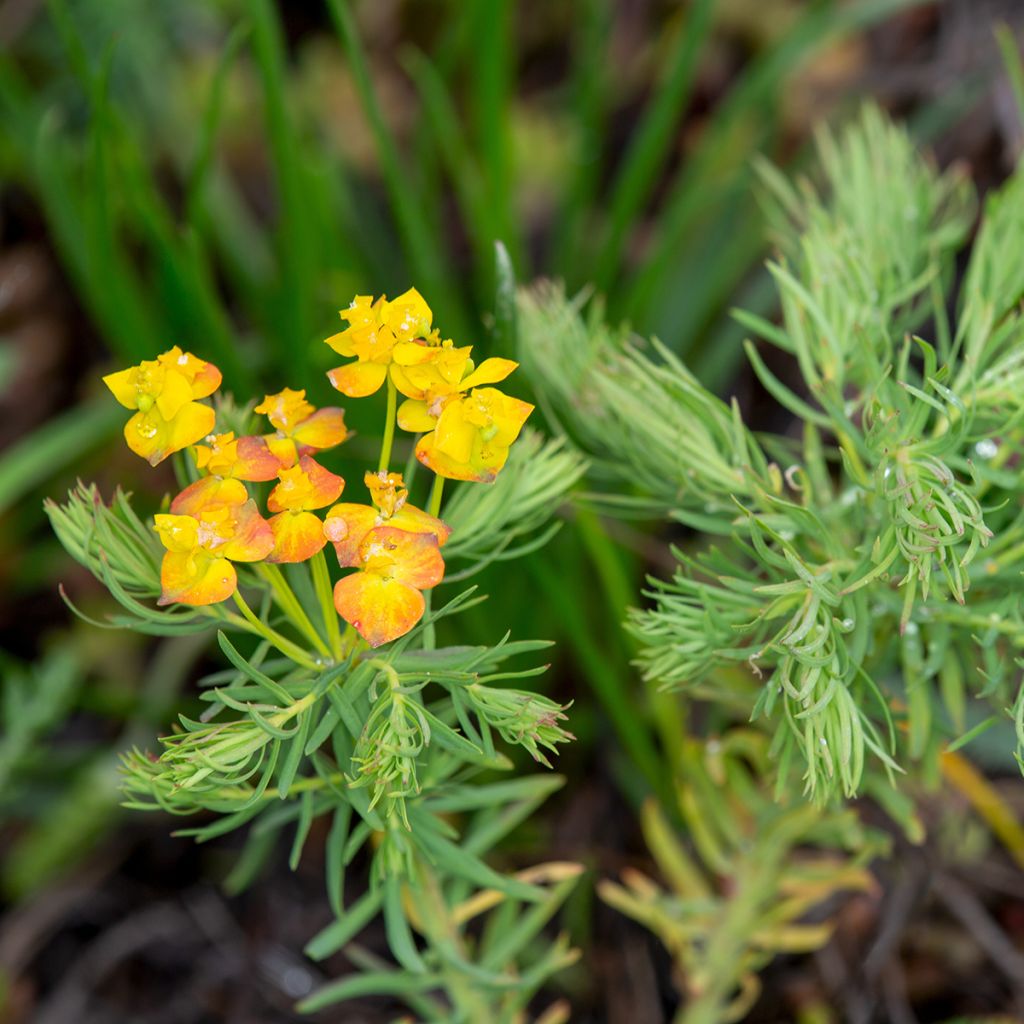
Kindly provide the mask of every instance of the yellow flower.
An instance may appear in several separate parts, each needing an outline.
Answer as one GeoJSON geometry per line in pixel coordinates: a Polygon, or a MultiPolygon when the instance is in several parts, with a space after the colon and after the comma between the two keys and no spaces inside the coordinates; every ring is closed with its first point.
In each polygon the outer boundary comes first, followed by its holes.
{"type": "Polygon", "coordinates": [[[172,513],[155,516],[155,528],[166,550],[161,568],[162,593],[158,604],[179,603],[196,606],[218,603],[231,596],[237,587],[237,576],[232,561],[260,561],[273,550],[274,538],[270,526],[259,513],[254,501],[249,500],[243,483],[226,478],[215,491],[172,503],[172,513]]]}
{"type": "Polygon", "coordinates": [[[124,435],[130,450],[156,465],[172,453],[193,444],[212,430],[216,421],[213,409],[196,401],[212,394],[220,386],[221,374],[217,367],[175,347],[154,359],[145,361],[134,367],[104,376],[103,380],[121,405],[137,411],[125,424],[124,435]]]}
{"type": "Polygon", "coordinates": [[[265,396],[264,401],[255,407],[255,412],[266,415],[277,431],[265,437],[271,451],[286,468],[295,465],[301,455],[332,448],[343,442],[349,436],[344,420],[344,410],[336,407],[328,407],[318,410],[305,399],[305,391],[285,388],[279,393],[265,396]]]}
{"type": "Polygon", "coordinates": [[[416,415],[398,419],[400,425],[411,430],[428,430],[416,445],[416,457],[438,475],[446,478],[471,481],[492,482],[507,460],[510,445],[514,442],[535,406],[507,395],[492,387],[476,388],[467,395],[452,396],[444,400],[436,420],[429,409],[416,410],[416,415]]]}
{"type": "Polygon", "coordinates": [[[356,361],[330,371],[328,377],[335,388],[350,397],[364,397],[377,391],[386,380],[396,345],[431,334],[432,312],[418,291],[412,288],[389,303],[384,296],[374,301],[370,296],[356,296],[349,308],[338,313],[349,325],[345,330],[326,339],[325,343],[340,355],[355,357],[356,361]]]}

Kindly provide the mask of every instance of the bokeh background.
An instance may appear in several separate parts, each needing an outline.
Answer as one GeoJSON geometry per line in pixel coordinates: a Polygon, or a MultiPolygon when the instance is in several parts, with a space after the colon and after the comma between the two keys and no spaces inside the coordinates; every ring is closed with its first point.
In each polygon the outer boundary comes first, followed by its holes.
{"type": "MultiPolygon", "coordinates": [[[[333,969],[304,961],[300,949],[328,918],[316,841],[294,874],[274,848],[240,860],[237,838],[198,847],[169,835],[174,823],[118,808],[117,751],[152,739],[195,700],[194,683],[210,656],[202,640],[153,641],[80,622],[60,600],[61,584],[85,613],[102,618],[110,600],[59,548],[42,515],[42,499],[61,496],[77,477],[131,490],[151,510],[173,481],[127,454],[118,438],[122,416],[98,377],[177,343],[216,362],[239,397],[302,386],[322,405],[331,395],[321,376],[334,357],[321,343],[354,293],[421,288],[446,333],[491,355],[512,355],[510,339],[494,334],[495,240],[503,242],[520,283],[545,275],[603,295],[609,316],[660,338],[718,391],[738,395],[757,425],[783,426],[744,367],[732,305],[773,313],[751,158],[760,153],[795,171],[808,159],[816,125],[841,122],[867,96],[904,121],[940,164],[963,161],[982,191],[1002,181],[1021,153],[1021,127],[995,37],[1022,39],[1024,11],[1016,0],[804,2],[800,0],[291,0],[0,0],[0,623],[3,681],[0,751],[0,1019],[16,1022],[279,1022],[297,1020],[290,1007],[333,969]]],[[[634,813],[658,767],[628,647],[615,625],[647,572],[670,566],[665,532],[578,520],[566,509],[567,526],[544,551],[481,583],[493,600],[469,621],[467,643],[512,632],[558,641],[546,692],[573,705],[571,727],[579,739],[559,759],[569,783],[503,850],[509,864],[556,858],[581,860],[591,871],[562,920],[585,956],[560,982],[578,1021],[650,1024],[670,1018],[676,997],[668,958],[653,938],[595,900],[591,881],[647,861],[634,813]],[[597,566],[587,531],[612,530],[613,562],[597,566]]],[[[816,958],[773,964],[750,1020],[942,1020],[1012,1007],[1007,955],[1024,942],[1024,881],[955,803],[932,808],[933,838],[922,849],[902,845],[879,873],[885,898],[856,898],[843,906],[837,938],[816,958]],[[898,991],[881,964],[900,961],[898,991]]],[[[1011,807],[1024,808],[1020,772],[993,752],[989,772],[1011,807]]],[[[323,1013],[323,1021],[389,1021],[395,1008],[369,1003],[323,1013]]],[[[372,450],[376,407],[354,415],[353,462],[372,450]]]]}

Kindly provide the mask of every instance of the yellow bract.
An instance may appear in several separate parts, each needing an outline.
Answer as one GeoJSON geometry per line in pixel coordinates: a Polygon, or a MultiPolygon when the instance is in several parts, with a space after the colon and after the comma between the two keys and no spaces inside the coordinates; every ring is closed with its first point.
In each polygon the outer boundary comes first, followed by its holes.
{"type": "Polygon", "coordinates": [[[128,369],[104,376],[103,380],[121,405],[137,411],[125,425],[124,436],[131,450],[155,465],[174,452],[193,444],[213,429],[215,418],[213,409],[195,400],[209,396],[220,386],[221,372],[212,364],[199,359],[176,346],[156,358],[128,369]]]}

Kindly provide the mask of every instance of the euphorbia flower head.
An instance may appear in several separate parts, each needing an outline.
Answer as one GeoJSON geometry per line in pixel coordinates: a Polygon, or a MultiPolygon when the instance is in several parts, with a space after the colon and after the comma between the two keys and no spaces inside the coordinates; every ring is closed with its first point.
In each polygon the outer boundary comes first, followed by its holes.
{"type": "Polygon", "coordinates": [[[433,536],[440,548],[448,540],[451,530],[445,523],[422,510],[407,503],[408,492],[404,485],[401,474],[384,472],[366,472],[364,481],[371,495],[372,506],[353,503],[337,504],[328,511],[323,527],[325,537],[333,543],[341,567],[359,566],[361,545],[368,534],[377,527],[387,526],[414,533],[425,533],[433,536]]]}
{"type": "Polygon", "coordinates": [[[209,492],[201,498],[172,504],[172,513],[155,516],[155,528],[167,550],[161,566],[162,593],[158,604],[180,603],[197,606],[217,603],[230,597],[237,588],[237,576],[232,561],[252,562],[264,559],[273,548],[274,539],[270,526],[258,512],[255,502],[247,498],[244,485],[236,480],[223,480],[216,494],[209,492]]]}
{"type": "Polygon", "coordinates": [[[340,579],[334,589],[334,600],[337,611],[373,648],[402,636],[414,627],[424,613],[425,603],[422,592],[438,584],[443,577],[444,565],[435,535],[427,533],[410,533],[387,525],[369,530],[359,546],[357,562],[359,571],[340,579]]]}
{"type": "MultiPolygon", "coordinates": [[[[475,388],[469,395],[454,396],[445,401],[431,432],[424,435],[416,446],[416,458],[440,476],[459,480],[492,482],[506,462],[510,446],[519,435],[534,406],[490,387],[475,388]]],[[[429,420],[407,417],[406,422],[398,421],[406,429],[423,429],[429,420]]]]}
{"type": "Polygon", "coordinates": [[[431,333],[432,312],[417,290],[412,288],[390,302],[384,297],[374,300],[368,296],[357,296],[347,309],[339,311],[339,316],[349,324],[345,330],[326,339],[325,343],[340,355],[356,358],[356,362],[331,370],[327,375],[335,388],[350,397],[364,397],[377,391],[385,381],[394,357],[396,345],[427,336],[431,333]]]}
{"type": "Polygon", "coordinates": [[[276,394],[266,395],[263,402],[255,407],[255,412],[267,415],[276,432],[265,437],[271,452],[287,467],[295,465],[302,454],[334,448],[349,436],[344,421],[344,410],[336,407],[326,407],[318,410],[305,399],[305,391],[286,388],[276,394]]]}
{"type": "Polygon", "coordinates": [[[270,493],[267,504],[270,512],[277,513],[269,521],[274,537],[274,549],[267,559],[271,562],[297,563],[307,560],[323,548],[327,541],[322,521],[312,512],[337,500],[344,487],[344,479],[321,467],[311,456],[302,455],[297,466],[282,469],[279,475],[280,481],[270,493]]]}
{"type": "Polygon", "coordinates": [[[146,360],[136,366],[104,376],[103,380],[121,405],[137,411],[125,424],[124,435],[130,450],[156,465],[169,455],[194,443],[212,430],[215,420],[213,409],[196,401],[212,394],[220,385],[222,375],[216,367],[175,346],[153,360],[146,360]]]}

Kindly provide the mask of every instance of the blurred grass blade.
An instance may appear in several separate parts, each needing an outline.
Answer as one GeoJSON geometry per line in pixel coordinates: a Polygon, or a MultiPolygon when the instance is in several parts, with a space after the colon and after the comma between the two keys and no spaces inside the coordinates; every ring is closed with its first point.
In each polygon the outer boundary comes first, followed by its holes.
{"type": "MultiPolygon", "coordinates": [[[[758,58],[731,90],[673,184],[657,222],[657,238],[628,287],[622,308],[614,311],[644,325],[653,332],[660,332],[659,311],[653,304],[683,244],[699,219],[706,215],[710,195],[724,195],[732,178],[747,173],[749,139],[739,146],[734,141],[740,129],[760,137],[762,144],[777,130],[779,116],[778,87],[794,68],[813,49],[870,25],[908,7],[921,6],[926,0],[868,0],[848,7],[816,6],[774,47],[758,58]]],[[[750,223],[746,229],[759,235],[758,220],[750,223]]]]}
{"type": "Polygon", "coordinates": [[[511,98],[514,73],[515,38],[512,5],[509,0],[475,0],[474,44],[471,49],[473,86],[471,96],[477,146],[481,155],[491,226],[489,243],[503,238],[511,251],[513,263],[521,265],[520,241],[512,211],[513,187],[511,172],[511,98]]]}
{"type": "Polygon", "coordinates": [[[350,5],[344,0],[328,0],[329,9],[348,59],[358,95],[373,134],[382,171],[394,211],[397,223],[417,286],[425,293],[432,305],[440,308],[441,316],[450,326],[451,333],[456,336],[467,334],[466,320],[459,298],[449,283],[451,279],[439,241],[431,233],[428,223],[417,201],[417,192],[413,180],[407,173],[395,139],[386,121],[374,88],[364,50],[350,5]]]}
{"type": "Polygon", "coordinates": [[[75,407],[34,430],[0,456],[0,514],[6,512],[34,488],[73,466],[76,461],[115,433],[117,426],[128,414],[108,396],[75,407]]]}
{"type": "Polygon", "coordinates": [[[495,241],[494,248],[495,276],[496,280],[493,337],[494,343],[494,352],[507,356],[515,355],[516,348],[516,284],[514,268],[507,249],[501,241],[495,241]]]}
{"type": "Polygon", "coordinates": [[[284,43],[277,7],[268,0],[255,0],[249,6],[254,54],[262,79],[267,128],[274,165],[279,200],[277,253],[280,266],[280,322],[269,341],[276,348],[279,365],[286,366],[306,384],[311,375],[309,360],[295,357],[306,351],[312,339],[312,312],[310,304],[319,252],[316,233],[307,203],[300,142],[288,105],[284,43]]]}
{"type": "Polygon", "coordinates": [[[667,76],[646,113],[624,159],[623,166],[616,179],[611,196],[608,229],[593,270],[592,280],[600,291],[606,290],[613,279],[623,256],[626,235],[646,202],[676,138],[681,114],[689,100],[700,56],[711,27],[714,0],[695,0],[679,32],[667,76]]]}
{"type": "Polygon", "coordinates": [[[611,28],[612,10],[610,0],[584,0],[579,29],[573,40],[573,67],[571,85],[573,120],[576,127],[575,169],[568,181],[560,215],[555,226],[551,271],[563,275],[572,290],[587,283],[581,276],[576,265],[576,253],[584,246],[583,232],[600,182],[606,111],[611,91],[611,82],[606,72],[606,56],[611,28]]]}
{"type": "Polygon", "coordinates": [[[1007,24],[1003,23],[996,27],[995,34],[1000,49],[1003,62],[1014,98],[1020,127],[1024,130],[1024,65],[1014,32],[1007,24]]]}

